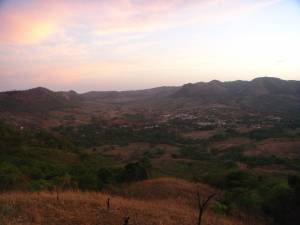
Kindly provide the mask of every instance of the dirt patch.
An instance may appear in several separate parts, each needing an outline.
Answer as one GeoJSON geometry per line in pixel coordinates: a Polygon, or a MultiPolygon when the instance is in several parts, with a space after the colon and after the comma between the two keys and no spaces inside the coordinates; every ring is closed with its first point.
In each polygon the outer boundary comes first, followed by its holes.
{"type": "Polygon", "coordinates": [[[212,147],[218,151],[223,151],[230,148],[238,146],[243,145],[251,144],[253,142],[250,139],[241,137],[234,137],[236,138],[231,138],[224,141],[220,141],[213,144],[212,147]]]}
{"type": "Polygon", "coordinates": [[[195,131],[184,133],[182,133],[183,136],[187,138],[196,139],[206,139],[213,136],[214,135],[219,131],[216,130],[209,130],[205,131],[195,131]]]}
{"type": "Polygon", "coordinates": [[[282,139],[267,139],[257,144],[256,147],[245,151],[245,155],[252,156],[267,155],[273,155],[281,157],[285,157],[292,158],[300,155],[300,140],[296,140],[282,139]]]}
{"type": "Polygon", "coordinates": [[[290,170],[289,170],[282,165],[265,165],[263,166],[258,166],[252,169],[255,170],[253,171],[268,173],[279,174],[277,175],[288,174],[286,175],[295,174],[296,176],[297,172],[296,171],[290,170]]]}

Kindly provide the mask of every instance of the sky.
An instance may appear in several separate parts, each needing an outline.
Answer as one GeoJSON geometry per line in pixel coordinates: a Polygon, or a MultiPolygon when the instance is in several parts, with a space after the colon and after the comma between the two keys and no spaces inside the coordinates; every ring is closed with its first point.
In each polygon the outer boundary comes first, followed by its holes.
{"type": "Polygon", "coordinates": [[[262,76],[273,76],[290,80],[300,80],[300,0],[294,0],[0,0],[0,91],[26,89],[41,86],[54,90],[74,90],[80,92],[92,90],[127,90],[166,86],[181,85],[185,83],[215,80],[227,81],[234,80],[248,80],[262,76]]]}

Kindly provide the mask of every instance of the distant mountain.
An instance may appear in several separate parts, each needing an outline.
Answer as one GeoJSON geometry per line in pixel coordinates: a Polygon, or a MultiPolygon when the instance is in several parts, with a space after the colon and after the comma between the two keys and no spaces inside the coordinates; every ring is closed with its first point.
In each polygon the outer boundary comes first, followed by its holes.
{"type": "Polygon", "coordinates": [[[166,97],[172,94],[177,90],[180,88],[178,87],[159,87],[155,88],[142,90],[124,91],[93,91],[85,93],[81,95],[82,99],[86,101],[98,101],[103,102],[101,101],[110,102],[119,102],[138,101],[148,99],[150,99],[156,96],[162,97],[166,97]]]}
{"type": "Polygon", "coordinates": [[[178,91],[173,94],[170,98],[173,101],[177,99],[183,99],[187,103],[210,105],[208,104],[221,104],[235,106],[252,111],[263,112],[286,113],[300,113],[300,81],[287,81],[276,78],[263,77],[261,78],[257,78],[251,81],[243,81],[221,82],[215,80],[207,83],[203,82],[183,85],[178,91]]]}
{"type": "Polygon", "coordinates": [[[203,98],[208,97],[212,98],[218,96],[224,95],[227,96],[234,97],[234,95],[251,96],[261,96],[272,95],[277,96],[281,95],[300,96],[300,81],[287,81],[276,78],[263,77],[261,78],[257,78],[251,81],[242,81],[222,82],[214,80],[208,83],[202,82],[193,84],[189,84],[183,85],[179,91],[175,93],[175,97],[199,97],[203,98]]]}
{"type": "Polygon", "coordinates": [[[240,81],[222,82],[215,80],[208,82],[189,83],[179,87],[161,87],[143,90],[127,91],[95,91],[79,94],[73,91],[65,92],[54,92],[44,88],[36,88],[24,91],[13,91],[0,93],[0,111],[19,112],[42,112],[54,110],[59,110],[75,106],[87,107],[90,104],[96,105],[99,104],[126,104],[126,106],[143,107],[148,107],[170,109],[181,107],[183,109],[189,109],[189,107],[208,107],[212,105],[220,104],[225,106],[234,107],[247,112],[263,112],[271,113],[300,115],[300,81],[289,81],[268,77],[262,77],[249,81],[240,81]]]}
{"type": "Polygon", "coordinates": [[[0,111],[17,112],[27,112],[31,113],[40,112],[45,112],[53,110],[57,110],[77,105],[80,101],[80,97],[77,93],[73,91],[67,92],[54,92],[45,88],[40,87],[36,88],[23,91],[12,91],[4,92],[0,93],[0,111]]]}

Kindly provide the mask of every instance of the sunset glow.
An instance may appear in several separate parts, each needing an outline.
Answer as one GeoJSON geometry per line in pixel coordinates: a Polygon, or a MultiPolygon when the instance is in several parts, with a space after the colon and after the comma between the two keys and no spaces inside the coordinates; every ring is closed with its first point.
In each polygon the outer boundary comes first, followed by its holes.
{"type": "Polygon", "coordinates": [[[2,0],[0,6],[0,90],[24,89],[39,86],[43,86],[56,90],[73,89],[80,92],[91,90],[116,90],[139,89],[165,85],[178,85],[190,82],[207,81],[214,79],[225,81],[238,79],[249,80],[258,76],[275,76],[287,79],[299,79],[300,64],[298,60],[300,52],[300,3],[296,0],[151,0],[92,0],[88,1],[38,0],[2,0]]]}

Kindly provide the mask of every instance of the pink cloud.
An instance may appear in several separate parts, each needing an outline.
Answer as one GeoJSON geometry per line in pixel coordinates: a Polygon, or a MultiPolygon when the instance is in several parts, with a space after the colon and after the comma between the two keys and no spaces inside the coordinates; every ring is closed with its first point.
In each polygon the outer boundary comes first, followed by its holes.
{"type": "MultiPolygon", "coordinates": [[[[189,39],[180,44],[189,51],[176,55],[173,49],[177,47],[177,42],[171,43],[165,54],[160,49],[164,45],[159,43],[159,36],[151,39],[162,30],[195,25],[193,29],[208,24],[230,22],[261,9],[268,10],[267,6],[281,0],[157,0],[64,0],[28,0],[19,5],[17,3],[0,9],[0,72],[1,82],[0,87],[19,85],[26,83],[37,86],[48,84],[54,87],[64,84],[76,84],[79,88],[82,82],[99,83],[116,83],[120,81],[123,75],[127,77],[128,87],[130,82],[149,82],[150,78],[145,79],[140,77],[140,74],[150,77],[154,74],[159,74],[163,71],[172,75],[176,73],[178,82],[182,73],[192,68],[197,72],[201,69],[205,74],[211,71],[199,62],[199,56],[210,56],[202,52],[206,49],[198,47],[194,53],[189,39]],[[149,35],[152,31],[154,35],[149,35]]],[[[213,51],[212,45],[209,45],[208,53],[213,51]]],[[[181,29],[176,30],[180,36],[181,29]]],[[[210,68],[216,68],[213,64],[210,68]]]]}
{"type": "Polygon", "coordinates": [[[243,14],[256,8],[262,7],[277,0],[247,1],[199,0],[118,0],[97,1],[93,0],[89,1],[77,0],[73,1],[53,0],[43,1],[33,0],[26,3],[5,8],[0,9],[1,30],[0,37],[0,43],[34,44],[39,43],[65,31],[75,29],[83,25],[88,28],[90,33],[94,35],[108,35],[141,32],[149,32],[171,27],[197,23],[221,20],[227,20],[234,16],[243,14]]]}

